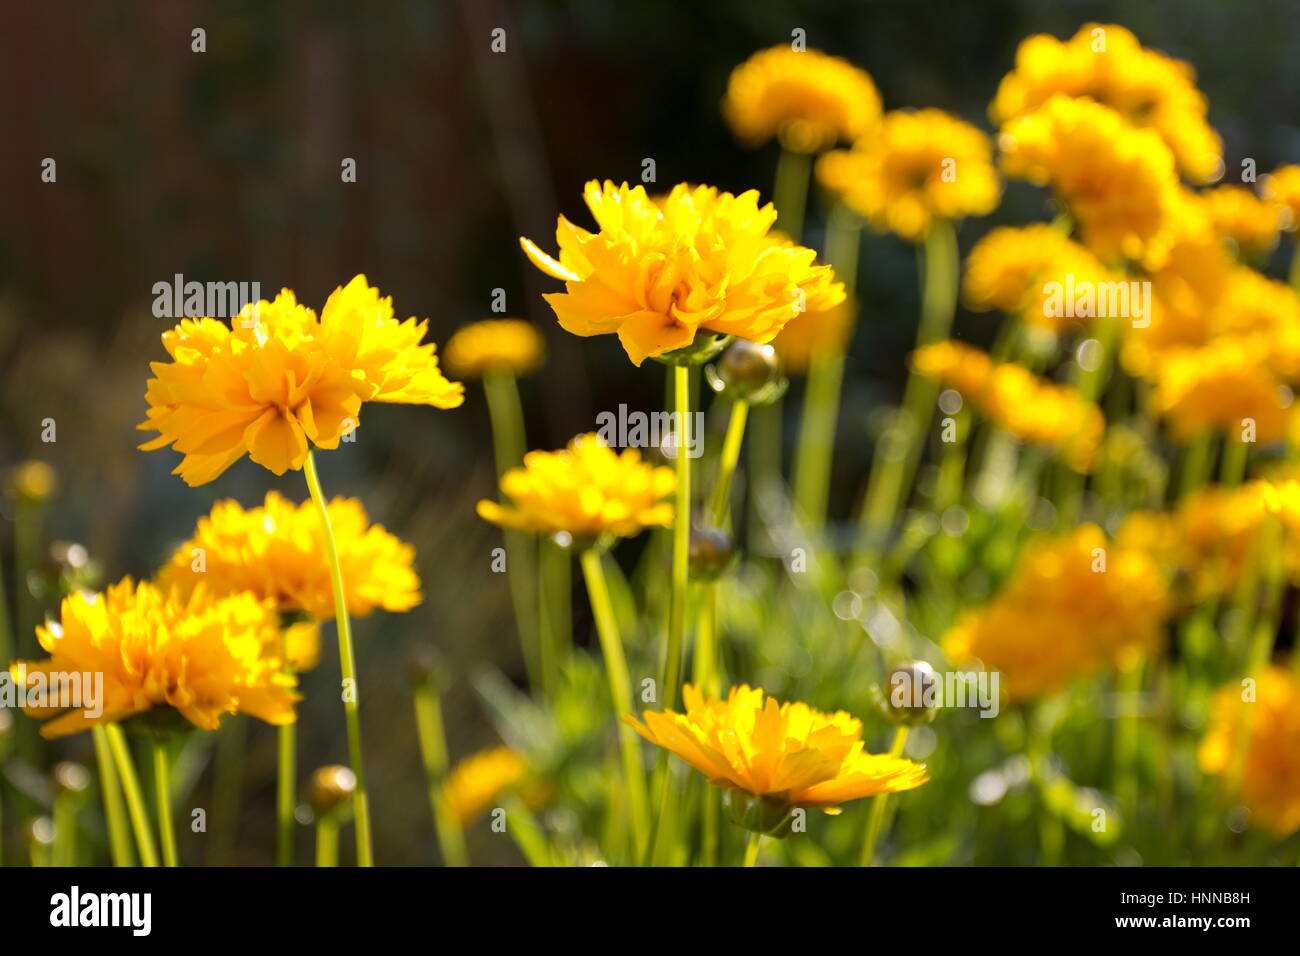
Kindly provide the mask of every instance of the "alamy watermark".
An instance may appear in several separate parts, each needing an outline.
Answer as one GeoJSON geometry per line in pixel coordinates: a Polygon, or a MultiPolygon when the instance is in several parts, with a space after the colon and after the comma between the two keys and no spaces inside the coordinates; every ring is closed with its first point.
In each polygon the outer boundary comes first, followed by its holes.
{"type": "Polygon", "coordinates": [[[172,319],[205,317],[228,318],[237,316],[246,307],[262,300],[260,282],[208,282],[186,281],[182,274],[176,273],[171,282],[160,281],[151,286],[154,297],[152,309],[154,317],[172,319]]]}
{"type": "Polygon", "coordinates": [[[1000,710],[1000,671],[968,671],[928,672],[922,680],[906,670],[901,669],[892,672],[889,678],[889,704],[897,710],[927,710],[943,707],[969,707],[978,709],[982,718],[995,718],[1000,710]]]}
{"type": "Polygon", "coordinates": [[[97,719],[103,716],[104,710],[103,690],[105,677],[102,672],[55,672],[48,674],[38,671],[27,673],[20,667],[17,677],[8,671],[0,671],[0,708],[71,710],[82,710],[87,718],[97,719]]]}
{"type": "Polygon", "coordinates": [[[602,411],[596,415],[596,434],[609,448],[660,448],[668,458],[675,458],[679,447],[685,449],[687,458],[699,458],[703,453],[704,413],[700,411],[689,414],[683,434],[681,415],[677,412],[661,411],[650,412],[629,411],[627,404],[619,404],[617,411],[602,411]]]}
{"type": "Polygon", "coordinates": [[[1135,280],[1094,282],[1090,280],[1076,281],[1073,274],[1067,272],[1064,283],[1050,280],[1042,286],[1044,316],[1055,318],[1130,318],[1134,328],[1148,328],[1151,321],[1151,282],[1135,280]]]}

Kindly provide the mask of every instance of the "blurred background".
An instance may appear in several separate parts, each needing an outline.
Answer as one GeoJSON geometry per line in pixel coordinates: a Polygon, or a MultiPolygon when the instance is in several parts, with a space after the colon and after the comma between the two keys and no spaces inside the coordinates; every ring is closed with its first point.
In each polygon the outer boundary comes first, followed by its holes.
{"type": "MultiPolygon", "coordinates": [[[[490,316],[494,290],[505,290],[507,314],[536,321],[548,337],[549,364],[523,384],[530,447],[553,448],[593,426],[599,409],[661,407],[662,376],[630,365],[614,336],[582,341],[561,331],[538,294],[555,287],[522,257],[516,237],[528,235],[550,250],[557,212],[587,226],[580,190],[588,178],[639,179],[644,159],[654,159],[660,189],[684,180],[769,194],[777,146],[750,152],[733,141],[718,112],[729,70],[753,52],[805,29],[809,46],[846,57],[872,74],[888,108],[939,106],[991,131],[985,110],[1021,39],[1039,31],[1067,38],[1085,21],[1124,23],[1147,45],[1194,63],[1232,174],[1248,156],[1264,171],[1300,154],[1300,4],[1279,0],[1128,3],[1014,0],[975,3],[711,0],[707,3],[465,0],[458,2],[80,2],[74,5],[18,0],[6,5],[0,52],[0,471],[28,458],[54,465],[59,486],[43,517],[45,539],[83,543],[106,580],[151,574],[219,497],[255,504],[270,486],[305,500],[300,474],[276,479],[246,458],[215,482],[192,490],[170,474],[178,455],[135,451],[149,362],[164,357],[158,336],[170,323],[151,314],[152,286],[181,272],[187,280],[259,282],[267,299],[284,285],[318,310],[331,290],[361,271],[406,315],[428,317],[437,343],[463,324],[490,316]],[[191,52],[191,30],[206,30],[206,53],[191,52]],[[44,158],[57,160],[57,182],[41,182],[44,158]],[[341,162],[356,161],[356,183],[341,182],[341,162]],[[506,52],[490,50],[493,29],[506,30],[506,52]],[[42,442],[43,420],[54,419],[57,441],[42,442]]],[[[459,411],[369,405],[357,441],[322,459],[327,493],[361,495],[373,518],[417,546],[426,602],[408,615],[374,615],[357,625],[377,838],[383,863],[424,863],[436,855],[400,661],[416,646],[435,646],[456,678],[445,703],[453,759],[492,741],[493,732],[467,676],[489,663],[515,682],[523,678],[504,577],[488,570],[500,532],[474,517],[474,500],[494,493],[492,450],[482,392],[472,384],[459,411]]],[[[895,237],[865,235],[859,282],[863,310],[849,358],[831,515],[846,518],[866,477],[873,411],[897,400],[918,312],[914,250],[895,237]]],[[[261,724],[251,726],[243,806],[230,862],[270,862],[275,733],[261,724]]],[[[328,642],[321,667],[305,678],[311,712],[301,744],[303,770],[345,758],[336,658],[328,642]]],[[[1047,218],[1041,191],[1014,182],[996,215],[961,226],[962,251],[994,224],[1047,218]]],[[[956,327],[964,338],[991,338],[995,316],[959,314],[956,327]]],[[[52,611],[57,601],[39,573],[23,583],[33,608],[52,611]]],[[[12,500],[3,499],[0,558],[13,569],[12,500]]],[[[92,761],[86,734],[53,747],[53,756],[92,761]]],[[[819,246],[825,205],[813,199],[806,242],[819,246]]],[[[504,840],[474,851],[481,862],[516,859],[504,840]]],[[[573,607],[580,642],[590,631],[585,599],[573,607]]],[[[200,774],[193,805],[205,805],[200,774]]]]}

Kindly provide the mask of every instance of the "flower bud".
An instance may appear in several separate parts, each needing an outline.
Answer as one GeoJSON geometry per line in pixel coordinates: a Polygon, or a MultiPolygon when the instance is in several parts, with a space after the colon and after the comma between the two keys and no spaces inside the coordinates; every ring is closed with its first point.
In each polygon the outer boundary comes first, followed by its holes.
{"type": "Polygon", "coordinates": [[[318,817],[334,812],[350,800],[355,790],[356,784],[356,777],[349,768],[339,765],[328,765],[315,771],[309,781],[306,793],[306,799],[318,817]]]}
{"type": "Polygon", "coordinates": [[[698,528],[692,527],[689,546],[689,561],[692,576],[712,580],[722,575],[730,564],[735,554],[734,540],[727,531],[717,528],[698,528]]]}
{"type": "Polygon", "coordinates": [[[886,681],[884,708],[887,718],[895,723],[914,725],[931,722],[938,713],[933,700],[938,688],[938,678],[930,665],[923,661],[910,661],[891,670],[886,681]]]}
{"type": "Polygon", "coordinates": [[[723,354],[717,365],[705,370],[711,388],[736,400],[741,400],[755,404],[763,404],[774,399],[784,392],[787,383],[782,373],[780,360],[773,346],[744,340],[735,340],[723,354]]]}

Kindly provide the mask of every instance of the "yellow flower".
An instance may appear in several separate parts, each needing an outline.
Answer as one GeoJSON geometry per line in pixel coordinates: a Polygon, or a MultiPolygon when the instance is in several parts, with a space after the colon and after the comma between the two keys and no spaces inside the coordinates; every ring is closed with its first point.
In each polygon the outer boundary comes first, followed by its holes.
{"type": "Polygon", "coordinates": [[[989,112],[994,122],[1001,123],[1032,112],[1056,94],[1072,97],[1088,97],[1119,112],[1131,125],[1148,128],[1158,134],[1177,158],[1179,166],[1193,180],[1204,183],[1215,180],[1222,172],[1222,143],[1207,121],[1207,100],[1195,86],[1195,73],[1189,64],[1141,47],[1136,37],[1122,26],[1090,23],[1085,25],[1066,43],[1048,35],[1032,35],[1021,42],[1017,50],[1015,69],[1002,80],[989,112]]]}
{"type": "Polygon", "coordinates": [[[819,181],[880,230],[892,231],[913,242],[923,237],[935,218],[954,220],[993,211],[999,200],[1002,188],[992,162],[992,148],[988,137],[976,128],[938,109],[916,111],[896,111],[886,114],[878,130],[857,141],[852,149],[833,151],[820,158],[816,169],[819,181]]]}
{"type": "Polygon", "coordinates": [[[1256,678],[1253,699],[1244,700],[1245,690],[1241,682],[1232,682],[1220,689],[1214,699],[1209,730],[1198,749],[1198,761],[1204,773],[1235,783],[1229,796],[1249,808],[1252,820],[1281,839],[1300,830],[1300,680],[1288,669],[1274,665],[1257,675],[1247,675],[1256,678]]]}
{"type": "Polygon", "coordinates": [[[1233,241],[1245,256],[1257,257],[1271,250],[1276,246],[1281,225],[1278,207],[1259,198],[1243,186],[1223,185],[1202,193],[1200,198],[1206,205],[1211,220],[1220,237],[1233,241]]]}
{"type": "Polygon", "coordinates": [[[1020,317],[1028,324],[1059,333],[1071,324],[1084,323],[1087,319],[1052,314],[1058,310],[1049,307],[1047,285],[1054,282],[1064,287],[1068,280],[1074,284],[1108,282],[1117,280],[1089,250],[1068,238],[1063,231],[1047,224],[1035,224],[1024,227],[1000,227],[989,232],[971,251],[964,278],[964,296],[969,307],[977,311],[997,310],[1020,317]]]}
{"type": "Polygon", "coordinates": [[[319,625],[315,620],[294,622],[284,629],[282,634],[284,657],[294,673],[303,673],[314,669],[319,662],[320,648],[319,625]]]}
{"type": "Polygon", "coordinates": [[[432,345],[419,345],[426,323],[394,321],[389,299],[380,299],[360,275],[330,296],[320,320],[285,289],[272,301],[248,305],[229,325],[213,318],[185,319],[161,337],[172,361],[152,363],[146,398],[149,404],[147,420],[136,427],[161,434],[139,447],[150,450],[170,445],[185,456],[175,471],[192,487],[213,480],[245,454],[277,475],[302,468],[311,443],[330,450],[356,426],[362,401],[413,402],[448,408],[461,404],[463,386],[447,381],[439,372],[432,345]]]}
{"type": "Polygon", "coordinates": [[[849,298],[844,298],[826,308],[819,302],[809,301],[806,310],[789,323],[772,342],[784,371],[795,374],[806,374],[818,354],[839,352],[847,346],[857,313],[857,303],[849,298]]]}
{"type": "Polygon", "coordinates": [[[1293,232],[1300,228],[1300,165],[1288,165],[1279,168],[1261,180],[1261,195],[1278,209],[1280,226],[1287,231],[1293,232]]]}
{"type": "Polygon", "coordinates": [[[507,747],[495,747],[475,754],[459,762],[443,784],[443,796],[448,809],[462,827],[468,825],[490,806],[491,802],[503,793],[514,788],[527,775],[528,765],[523,756],[507,747]]]}
{"type": "MultiPolygon", "coordinates": [[[[335,609],[322,529],[313,502],[296,505],[272,490],[265,496],[264,505],[246,510],[233,500],[216,502],[209,515],[199,519],[193,538],[181,545],[158,575],[158,583],[187,595],[202,587],[219,596],[247,591],[272,603],[280,612],[304,612],[317,620],[333,620],[335,609]]],[[[367,616],[377,607],[396,612],[409,610],[421,600],[419,579],[413,568],[414,550],[379,525],[370,525],[363,504],[357,499],[334,498],[328,506],[340,560],[348,612],[357,617],[367,616]]]]}
{"type": "Polygon", "coordinates": [[[1097,406],[1083,398],[1076,389],[1038,378],[1018,364],[994,362],[987,353],[955,341],[947,340],[921,347],[914,354],[912,360],[916,372],[955,390],[982,415],[1016,437],[1030,444],[1059,448],[1066,464],[1075,471],[1085,473],[1091,470],[1105,429],[1104,417],[1097,406]]]}
{"type": "Polygon", "coordinates": [[[1010,177],[1026,179],[1038,185],[1051,185],[1078,222],[1084,243],[1109,265],[1124,257],[1136,259],[1159,233],[1179,192],[1173,156],[1155,131],[1131,127],[1118,112],[1092,101],[1055,95],[1035,111],[1007,121],[999,135],[1003,170],[1010,177]]]}
{"type": "Polygon", "coordinates": [[[1108,542],[1099,527],[1088,524],[1060,538],[1046,538],[1030,543],[1010,579],[987,606],[965,613],[943,638],[944,650],[955,664],[978,660],[987,669],[1001,672],[1008,699],[1017,702],[1061,689],[1074,679],[1091,675],[1104,668],[1129,665],[1136,657],[1156,651],[1162,641],[1162,623],[1168,607],[1167,583],[1156,561],[1143,550],[1108,542]]]}
{"type": "Polygon", "coordinates": [[[1235,438],[1253,426],[1255,441],[1268,442],[1284,434],[1286,422],[1285,397],[1281,382],[1269,365],[1269,342],[1257,337],[1233,336],[1218,339],[1203,347],[1172,348],[1160,363],[1152,401],[1155,411],[1167,420],[1176,439],[1185,442],[1207,431],[1225,431],[1235,438]]]}
{"type": "Polygon", "coordinates": [[[39,662],[20,662],[12,668],[17,681],[29,681],[35,674],[56,682],[55,675],[88,672],[103,675],[102,715],[92,717],[83,709],[60,712],[54,707],[28,710],[37,719],[56,717],[41,728],[48,739],[82,731],[97,723],[119,721],[154,709],[171,708],[200,729],[217,729],[222,713],[246,713],[276,725],[294,721],[295,679],[281,671],[278,619],[274,609],[247,592],[216,600],[200,589],[188,598],[166,594],[153,585],[127,578],[100,594],[77,593],[62,600],[60,620],[37,628],[38,643],[51,657],[39,662]]]}
{"type": "Polygon", "coordinates": [[[1199,489],[1180,501],[1172,517],[1165,544],[1171,551],[1175,566],[1190,576],[1192,596],[1196,599],[1231,593],[1236,587],[1256,548],[1262,523],[1269,513],[1265,482],[1251,481],[1236,487],[1210,486],[1199,489]]]}
{"type": "Polygon", "coordinates": [[[500,487],[511,503],[508,507],[489,500],[480,500],[476,510],[482,518],[503,527],[543,534],[566,532],[578,539],[597,538],[604,534],[630,538],[648,527],[671,525],[674,507],[668,499],[677,487],[674,470],[642,462],[639,452],[630,448],[618,453],[606,446],[596,433],[573,438],[566,449],[554,452],[532,451],[525,456],[523,467],[511,469],[501,478],[500,487]]]}
{"type": "Polygon", "coordinates": [[[545,356],[544,340],[535,327],[527,321],[513,319],[482,320],[462,327],[447,341],[444,356],[448,369],[459,377],[475,378],[498,370],[517,376],[527,375],[541,366],[545,356]]]}
{"type": "Polygon", "coordinates": [[[52,497],[57,487],[57,478],[54,468],[44,461],[34,460],[25,460],[12,467],[7,475],[9,490],[14,497],[21,501],[37,503],[45,501],[52,497]]]}
{"type": "Polygon", "coordinates": [[[927,782],[925,766],[905,759],[868,753],[862,743],[862,722],[841,710],[828,715],[799,702],[780,703],[759,688],[733,687],[726,698],[706,697],[693,684],[683,687],[685,713],[644,711],[644,724],[629,714],[621,718],[649,742],[672,752],[705,775],[710,784],[762,799],[772,809],[773,827],[794,808],[820,808],[831,814],[839,813],[838,805],[855,799],[913,789],[927,782]]]}
{"type": "Polygon", "coordinates": [[[815,252],[768,234],[777,214],[770,204],[760,207],[756,190],[734,196],[711,187],[680,184],[661,202],[650,200],[643,187],[592,182],[586,184],[585,199],[600,231],[593,233],[575,226],[561,215],[556,232],[561,255],[557,262],[526,238],[520,242],[531,261],[546,274],[565,281],[567,292],[545,295],[563,328],[581,337],[617,333],[633,364],[693,345],[698,329],[767,343],[811,300],[826,296],[834,282],[830,267],[814,265],[815,252]]]}
{"type": "Polygon", "coordinates": [[[814,50],[796,51],[783,45],[757,52],[732,71],[723,105],[724,116],[739,139],[756,146],[776,135],[784,149],[804,153],[816,153],[841,140],[852,141],[865,134],[878,122],[881,110],[881,99],[869,74],[846,61],[814,50]]]}

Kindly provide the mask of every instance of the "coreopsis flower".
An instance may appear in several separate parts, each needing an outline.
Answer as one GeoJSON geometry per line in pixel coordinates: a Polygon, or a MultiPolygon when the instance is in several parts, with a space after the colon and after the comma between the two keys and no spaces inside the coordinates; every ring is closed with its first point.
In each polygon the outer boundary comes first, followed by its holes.
{"type": "Polygon", "coordinates": [[[1180,169],[1192,180],[1204,183],[1217,179],[1222,169],[1222,143],[1207,120],[1208,101],[1195,85],[1195,73],[1191,65],[1142,47],[1136,37],[1121,25],[1084,24],[1068,42],[1041,33],[1024,39],[1017,48],[1015,69],[1003,78],[989,112],[995,123],[1003,123],[1033,111],[1055,95],[1090,98],[1117,111],[1129,124],[1153,130],[1176,156],[1180,169]]]}
{"type": "Polygon", "coordinates": [[[1096,404],[1087,400],[1075,388],[1040,379],[1023,366],[1008,362],[997,362],[981,350],[947,339],[922,347],[913,354],[912,363],[916,372],[955,390],[980,414],[1014,436],[1030,444],[1058,448],[1066,465],[1084,474],[1092,469],[1105,428],[1104,416],[1096,404]]]}
{"type": "Polygon", "coordinates": [[[984,668],[1001,672],[1008,699],[1017,702],[1059,690],[1072,681],[1112,667],[1122,667],[1159,648],[1168,604],[1168,583],[1158,564],[1146,551],[1110,542],[1098,526],[1087,524],[1062,537],[1040,539],[1029,544],[1011,577],[987,605],[963,614],[943,638],[944,651],[956,665],[978,660],[984,668]]]}
{"type": "Polygon", "coordinates": [[[1055,95],[1034,111],[1005,122],[999,137],[1003,170],[1009,177],[1026,179],[1037,185],[1050,185],[1078,222],[1084,243],[1109,265],[1123,258],[1138,259],[1163,227],[1171,206],[1178,200],[1178,182],[1172,154],[1156,132],[1131,126],[1118,112],[1091,100],[1055,95]]]}
{"type": "Polygon", "coordinates": [[[279,653],[280,633],[275,608],[246,592],[216,599],[200,588],[187,598],[127,577],[101,594],[76,593],[62,600],[59,619],[36,628],[40,645],[51,657],[37,662],[20,662],[12,669],[17,680],[26,682],[39,673],[47,682],[70,673],[103,674],[102,714],[93,717],[85,710],[31,709],[28,713],[39,719],[53,717],[40,730],[49,739],[85,730],[97,723],[120,721],[145,712],[171,709],[200,729],[216,730],[223,714],[246,713],[274,725],[294,721],[295,679],[284,671],[279,653]]]}
{"type": "Polygon", "coordinates": [[[1196,599],[1232,593],[1251,562],[1260,538],[1260,529],[1270,512],[1265,481],[1250,481],[1235,487],[1212,485],[1198,489],[1181,500],[1170,518],[1163,546],[1174,567],[1185,572],[1189,576],[1192,596],[1196,599]]]}
{"type": "Polygon", "coordinates": [[[1050,307],[1049,283],[1054,283],[1063,288],[1067,281],[1078,287],[1090,282],[1095,289],[1098,284],[1118,279],[1087,248],[1068,238],[1063,231],[1047,224],[1036,224],[1024,227],[1000,227],[991,231],[976,244],[969,256],[963,282],[963,293],[968,306],[977,311],[997,310],[1020,317],[1026,324],[1058,332],[1071,325],[1086,323],[1090,318],[1069,316],[1067,311],[1050,307]]]}
{"type": "Polygon", "coordinates": [[[1279,215],[1279,224],[1284,230],[1293,232],[1300,228],[1300,165],[1285,165],[1262,178],[1260,186],[1261,196],[1277,208],[1279,215]]]}
{"type": "Polygon", "coordinates": [[[546,274],[565,281],[566,292],[545,295],[563,329],[581,336],[617,334],[633,364],[692,346],[699,330],[767,343],[812,300],[830,297],[834,278],[829,266],[816,266],[814,251],[769,234],[777,213],[771,204],[759,206],[756,190],[736,196],[710,187],[679,184],[660,203],[651,199],[642,187],[590,181],[584,198],[600,230],[589,233],[560,216],[557,231],[559,259],[552,258],[525,237],[520,243],[531,261],[546,274]]]}
{"type": "Polygon", "coordinates": [[[501,371],[517,376],[529,374],[539,368],[545,358],[545,346],[541,335],[531,322],[513,319],[493,319],[476,322],[462,327],[447,341],[444,351],[444,360],[451,373],[463,378],[478,378],[496,371],[501,371]]]}
{"type": "Polygon", "coordinates": [[[783,148],[800,153],[817,153],[840,140],[852,141],[867,133],[880,119],[881,99],[869,74],[845,60],[814,50],[796,51],[787,46],[778,46],[755,53],[732,71],[723,103],[724,116],[737,137],[754,147],[776,136],[783,148]]]}
{"type": "MultiPolygon", "coordinates": [[[[334,619],[335,610],[322,526],[313,502],[295,504],[272,490],[260,506],[246,509],[234,500],[217,501],[208,515],[199,519],[193,537],[180,546],[158,576],[158,583],[188,596],[200,587],[217,596],[245,592],[271,602],[282,613],[302,612],[319,621],[334,619]]],[[[377,524],[370,525],[364,506],[358,499],[335,498],[327,505],[341,565],[348,614],[364,618],[377,607],[396,613],[408,610],[421,602],[420,581],[413,567],[414,549],[377,524]]]]}
{"type": "Polygon", "coordinates": [[[1257,257],[1271,250],[1276,246],[1281,225],[1278,209],[1275,205],[1257,198],[1254,193],[1242,186],[1224,185],[1206,191],[1199,196],[1205,204],[1210,218],[1220,236],[1233,242],[1246,257],[1257,257]]]}
{"type": "Polygon", "coordinates": [[[172,361],[152,363],[146,396],[149,405],[147,420],[136,427],[161,434],[139,447],[148,451],[170,445],[185,456],[175,470],[190,486],[203,484],[216,478],[245,454],[277,475],[302,468],[311,445],[331,450],[357,426],[360,407],[366,401],[421,403],[451,409],[463,401],[462,385],[447,381],[440,373],[432,344],[420,344],[426,325],[412,319],[399,323],[393,318],[390,299],[381,299],[360,275],[331,295],[319,319],[286,288],[272,301],[247,305],[229,326],[214,318],[185,319],[161,337],[172,361]]]}
{"type": "Polygon", "coordinates": [[[442,793],[449,811],[463,828],[472,822],[498,797],[517,786],[528,774],[528,763],[522,755],[507,747],[501,746],[482,751],[464,759],[451,771],[444,783],[442,793]]]}
{"type": "Polygon", "coordinates": [[[820,183],[882,231],[891,231],[913,242],[923,238],[934,219],[955,220],[992,211],[1000,199],[1001,185],[993,165],[991,143],[985,133],[939,109],[888,112],[877,130],[857,141],[851,150],[830,151],[818,161],[817,173],[820,183]]]}
{"type": "Polygon", "coordinates": [[[27,460],[18,463],[10,469],[6,476],[6,489],[13,498],[19,501],[34,503],[44,502],[52,497],[57,487],[57,478],[54,468],[46,462],[38,460],[27,460]]]}
{"type": "Polygon", "coordinates": [[[542,534],[568,533],[576,539],[596,539],[606,535],[632,537],[649,527],[671,525],[674,507],[669,499],[677,487],[673,469],[643,462],[637,449],[611,450],[596,433],[575,437],[565,449],[553,452],[533,451],[525,455],[523,466],[509,470],[501,479],[500,488],[509,502],[504,505],[481,499],[476,508],[481,517],[502,527],[542,534]]]}
{"type": "Polygon", "coordinates": [[[1270,366],[1268,341],[1255,337],[1232,336],[1216,339],[1206,346],[1171,349],[1160,361],[1151,402],[1157,414],[1166,419],[1175,438],[1180,441],[1188,441],[1207,431],[1226,431],[1239,440],[1249,433],[1252,440],[1267,442],[1279,437],[1285,432],[1288,398],[1280,380],[1270,366]]]}
{"type": "Polygon", "coordinates": [[[848,345],[857,311],[857,304],[852,298],[842,298],[835,304],[825,308],[820,302],[809,302],[807,309],[790,322],[771,343],[779,357],[782,370],[794,374],[806,374],[817,354],[840,352],[848,345]]]}
{"type": "Polygon", "coordinates": [[[1198,761],[1203,772],[1221,778],[1231,789],[1227,796],[1249,808],[1251,822],[1267,830],[1281,840],[1300,830],[1300,680],[1291,670],[1273,664],[1261,673],[1246,675],[1255,679],[1250,694],[1244,682],[1232,682],[1217,691],[1213,702],[1209,729],[1198,750],[1198,761]]]}
{"type": "Polygon", "coordinates": [[[684,713],[644,711],[644,723],[629,714],[621,718],[649,742],[672,752],[705,775],[711,785],[727,789],[755,818],[744,824],[768,832],[776,830],[795,808],[819,808],[829,814],[839,814],[839,804],[870,796],[914,789],[927,781],[925,766],[902,758],[865,751],[861,721],[841,710],[829,715],[800,702],[780,703],[759,688],[733,687],[725,699],[703,695],[698,687],[687,684],[683,689],[684,713]]]}

